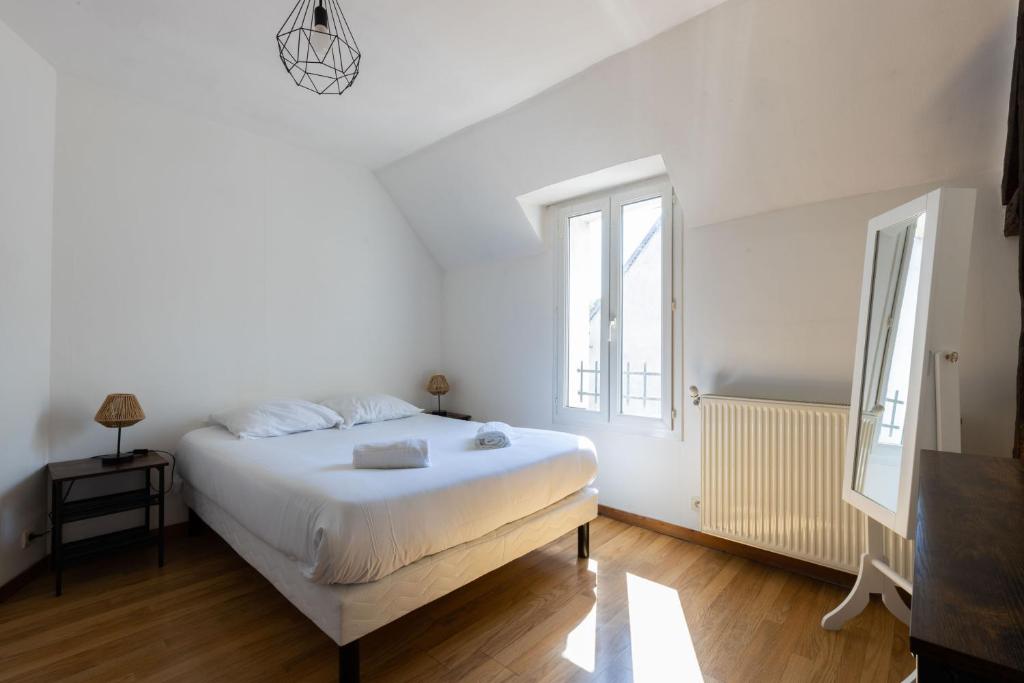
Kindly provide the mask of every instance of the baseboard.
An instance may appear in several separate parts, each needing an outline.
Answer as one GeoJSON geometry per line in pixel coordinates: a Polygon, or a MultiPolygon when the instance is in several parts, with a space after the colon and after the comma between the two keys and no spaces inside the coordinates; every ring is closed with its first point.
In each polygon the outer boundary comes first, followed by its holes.
{"type": "Polygon", "coordinates": [[[856,579],[855,575],[839,570],[790,557],[659,520],[602,505],[598,505],[599,514],[625,523],[741,557],[777,568],[806,576],[845,588],[852,587],[856,579]]]}
{"type": "MultiPolygon", "coordinates": [[[[0,587],[0,603],[6,601],[22,588],[37,577],[46,573],[49,565],[49,553],[0,587]]],[[[165,526],[165,538],[184,537],[187,533],[187,522],[165,526]]]]}

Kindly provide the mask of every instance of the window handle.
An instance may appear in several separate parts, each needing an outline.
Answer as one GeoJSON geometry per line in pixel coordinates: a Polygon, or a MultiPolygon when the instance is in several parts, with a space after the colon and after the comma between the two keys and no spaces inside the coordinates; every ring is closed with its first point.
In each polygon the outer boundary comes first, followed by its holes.
{"type": "Polygon", "coordinates": [[[609,334],[608,343],[610,344],[614,342],[616,336],[617,330],[617,318],[611,317],[609,323],[609,334]]]}

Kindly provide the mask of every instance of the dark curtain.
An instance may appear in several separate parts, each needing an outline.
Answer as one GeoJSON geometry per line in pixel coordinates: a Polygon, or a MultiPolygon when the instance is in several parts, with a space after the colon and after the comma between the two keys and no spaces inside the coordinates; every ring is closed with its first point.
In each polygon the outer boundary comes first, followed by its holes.
{"type": "MultiPolygon", "coordinates": [[[[1018,286],[1021,303],[1022,322],[1024,320],[1024,240],[1022,236],[1022,201],[1021,180],[1024,175],[1024,132],[1022,128],[1024,112],[1024,94],[1021,90],[1022,70],[1024,66],[1024,0],[1020,0],[1018,11],[1017,31],[1011,83],[1007,138],[1002,185],[1002,201],[1006,208],[1004,231],[1005,236],[1018,236],[1019,263],[1018,268],[1018,286]]],[[[1020,458],[1024,449],[1024,326],[1019,338],[1016,384],[1016,414],[1013,451],[1014,458],[1020,458]]]]}

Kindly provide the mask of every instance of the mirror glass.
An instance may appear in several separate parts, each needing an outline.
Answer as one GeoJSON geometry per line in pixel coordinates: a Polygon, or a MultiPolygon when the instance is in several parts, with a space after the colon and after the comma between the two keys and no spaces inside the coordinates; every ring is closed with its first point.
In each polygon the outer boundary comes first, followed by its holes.
{"type": "Polygon", "coordinates": [[[870,300],[860,396],[856,459],[854,463],[854,489],[887,509],[896,511],[902,462],[907,402],[919,400],[910,387],[912,353],[916,319],[925,223],[924,213],[917,217],[885,228],[876,232],[870,300]]]}

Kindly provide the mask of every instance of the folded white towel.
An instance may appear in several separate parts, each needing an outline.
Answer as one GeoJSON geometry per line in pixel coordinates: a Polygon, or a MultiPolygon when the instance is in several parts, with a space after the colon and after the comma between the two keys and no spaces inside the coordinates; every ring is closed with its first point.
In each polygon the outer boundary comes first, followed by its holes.
{"type": "Polygon", "coordinates": [[[412,438],[388,442],[365,443],[356,445],[353,450],[353,467],[359,469],[383,469],[420,468],[430,466],[429,451],[429,445],[427,440],[418,438],[412,438]]]}
{"type": "Polygon", "coordinates": [[[476,443],[479,449],[491,449],[508,447],[516,436],[515,432],[508,424],[501,422],[486,422],[478,430],[476,438],[476,443]]]}

